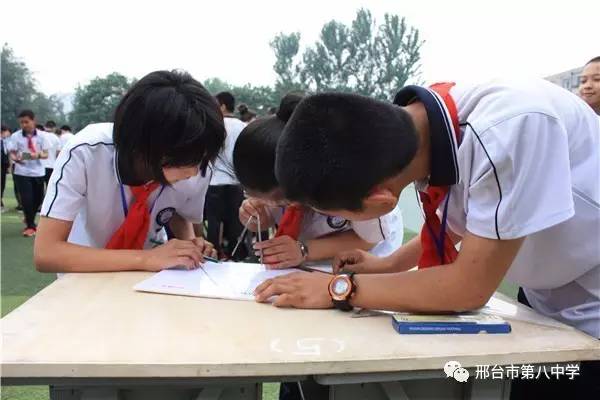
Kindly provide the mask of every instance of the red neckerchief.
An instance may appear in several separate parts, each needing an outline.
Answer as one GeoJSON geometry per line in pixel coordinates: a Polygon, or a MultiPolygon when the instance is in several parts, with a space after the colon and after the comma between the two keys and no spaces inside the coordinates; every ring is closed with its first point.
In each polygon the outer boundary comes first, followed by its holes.
{"type": "MultiPolygon", "coordinates": [[[[429,185],[425,191],[420,191],[419,195],[425,215],[425,222],[422,229],[420,237],[422,248],[422,253],[418,263],[418,268],[425,268],[438,265],[450,264],[456,260],[458,253],[453,242],[449,236],[446,229],[446,217],[448,201],[449,186],[435,186],[429,185]],[[438,218],[437,209],[445,198],[447,199],[445,204],[442,221],[438,218]]],[[[460,141],[460,130],[456,105],[449,92],[454,83],[438,83],[431,86],[430,89],[436,92],[442,99],[450,115],[456,138],[458,144],[460,141]]]]}

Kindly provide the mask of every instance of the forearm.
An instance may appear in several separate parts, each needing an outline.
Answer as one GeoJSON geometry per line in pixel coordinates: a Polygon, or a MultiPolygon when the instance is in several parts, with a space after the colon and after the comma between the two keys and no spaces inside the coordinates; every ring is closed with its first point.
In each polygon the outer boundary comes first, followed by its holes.
{"type": "Polygon", "coordinates": [[[169,226],[173,234],[177,239],[186,240],[191,240],[196,237],[193,225],[192,223],[186,220],[178,214],[174,214],[169,222],[169,226]]]}
{"type": "Polygon", "coordinates": [[[56,242],[45,244],[36,242],[34,248],[34,260],[37,270],[41,272],[103,272],[120,271],[145,270],[147,250],[111,250],[88,247],[65,242],[56,242]]]}
{"type": "Polygon", "coordinates": [[[408,242],[400,247],[386,258],[389,267],[384,272],[399,272],[406,271],[416,266],[422,252],[422,248],[420,240],[420,235],[418,235],[408,242]]]}
{"type": "Polygon", "coordinates": [[[487,293],[472,286],[473,278],[457,272],[457,266],[452,264],[415,271],[409,271],[390,274],[361,274],[355,276],[357,291],[351,302],[353,306],[370,309],[380,309],[411,312],[449,312],[469,310],[481,307],[493,292],[487,293]]]}
{"type": "Polygon", "coordinates": [[[39,159],[47,159],[48,157],[48,153],[47,151],[43,151],[39,153],[38,158],[39,159]]]}
{"type": "Polygon", "coordinates": [[[203,224],[193,224],[193,229],[195,237],[205,237],[203,224]]]}
{"type": "MultiPolygon", "coordinates": [[[[389,270],[385,272],[399,272],[406,271],[416,266],[422,253],[422,249],[420,233],[387,257],[389,266],[389,270]]],[[[448,229],[448,233],[452,241],[456,244],[460,242],[462,238],[448,229]]]]}
{"type": "Polygon", "coordinates": [[[330,259],[336,256],[339,252],[356,249],[368,250],[376,245],[366,241],[360,237],[353,231],[350,230],[344,232],[336,233],[326,237],[305,241],[309,251],[307,259],[308,261],[312,261],[330,259]]]}
{"type": "Polygon", "coordinates": [[[418,312],[436,312],[469,310],[483,306],[495,291],[518,253],[524,238],[502,241],[480,237],[468,233],[462,243],[462,248],[456,261],[450,264],[412,271],[401,272],[393,274],[375,274],[371,275],[361,274],[356,276],[357,291],[352,300],[353,305],[366,308],[418,312]]]}

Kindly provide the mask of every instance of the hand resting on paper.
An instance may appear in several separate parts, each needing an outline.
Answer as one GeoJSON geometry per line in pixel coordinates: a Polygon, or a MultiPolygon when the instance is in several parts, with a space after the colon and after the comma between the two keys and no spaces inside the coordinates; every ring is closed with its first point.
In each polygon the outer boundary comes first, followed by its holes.
{"type": "Polygon", "coordinates": [[[212,244],[202,238],[196,238],[192,240],[185,240],[173,239],[164,244],[157,247],[146,251],[145,262],[146,270],[151,271],[158,271],[175,266],[180,266],[189,269],[195,269],[204,261],[203,256],[206,255],[216,257],[216,252],[212,244]]]}

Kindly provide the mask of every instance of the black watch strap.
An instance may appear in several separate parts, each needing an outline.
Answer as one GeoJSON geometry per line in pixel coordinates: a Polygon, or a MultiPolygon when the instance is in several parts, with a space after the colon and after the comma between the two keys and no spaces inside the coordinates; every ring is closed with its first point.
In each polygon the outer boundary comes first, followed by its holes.
{"type": "Polygon", "coordinates": [[[334,307],[339,310],[344,311],[349,311],[353,310],[353,306],[349,303],[348,299],[341,301],[333,300],[334,307]]]}

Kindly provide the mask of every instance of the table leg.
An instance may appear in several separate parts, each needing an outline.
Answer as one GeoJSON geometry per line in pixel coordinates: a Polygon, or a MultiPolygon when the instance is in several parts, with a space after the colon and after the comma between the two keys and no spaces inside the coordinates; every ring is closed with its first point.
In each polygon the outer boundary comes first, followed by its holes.
{"type": "Polygon", "coordinates": [[[470,388],[467,398],[475,400],[493,399],[502,400],[508,400],[510,397],[510,389],[511,379],[475,379],[470,381],[470,388]]]}

